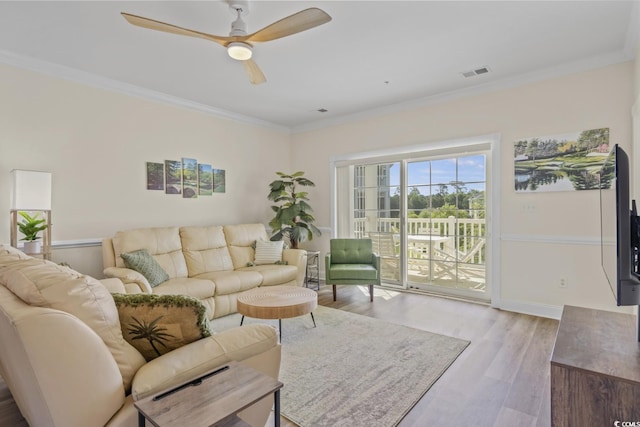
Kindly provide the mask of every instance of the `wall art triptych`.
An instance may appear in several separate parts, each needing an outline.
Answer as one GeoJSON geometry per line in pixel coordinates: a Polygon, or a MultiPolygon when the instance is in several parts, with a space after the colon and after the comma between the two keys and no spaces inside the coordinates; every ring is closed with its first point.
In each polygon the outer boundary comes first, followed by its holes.
{"type": "Polygon", "coordinates": [[[196,159],[188,158],[182,158],[182,161],[174,160],[165,160],[164,163],[146,162],[147,190],[164,190],[166,194],[181,194],[183,198],[195,198],[199,196],[209,196],[215,193],[226,193],[226,188],[225,177],[226,173],[224,169],[215,169],[209,164],[199,164],[196,159]]]}

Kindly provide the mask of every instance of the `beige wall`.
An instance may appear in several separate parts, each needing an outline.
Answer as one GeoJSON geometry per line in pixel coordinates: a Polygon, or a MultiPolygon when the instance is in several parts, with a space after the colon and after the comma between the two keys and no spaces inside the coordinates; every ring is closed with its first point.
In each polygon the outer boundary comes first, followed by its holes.
{"type": "MultiPolygon", "coordinates": [[[[0,221],[0,241],[9,242],[9,172],[13,169],[43,170],[53,172],[53,241],[61,242],[105,237],[121,229],[151,226],[243,223],[248,222],[268,222],[271,212],[267,198],[267,184],[275,178],[275,171],[290,169],[290,134],[213,117],[200,113],[103,90],[0,64],[0,178],[0,210],[6,220],[0,221]],[[183,157],[190,157],[226,170],[227,193],[193,199],[146,190],[145,161],[179,160],[183,157]]],[[[53,257],[58,261],[67,260],[74,267],[88,273],[101,272],[101,260],[94,250],[62,250],[53,257]]]]}
{"type": "MultiPolygon", "coordinates": [[[[604,127],[610,127],[611,140],[631,149],[631,128],[630,111],[633,99],[633,63],[629,62],[523,86],[386,115],[348,124],[293,135],[292,160],[296,169],[305,170],[317,185],[310,195],[320,226],[330,227],[330,159],[335,156],[497,133],[501,134],[501,186],[502,268],[498,273],[501,280],[501,306],[540,312],[556,312],[563,303],[613,309],[615,304],[600,267],[598,196],[597,191],[523,194],[514,192],[513,155],[513,140],[604,127]],[[568,289],[558,287],[560,277],[568,277],[568,289]],[[524,204],[534,206],[534,212],[524,214],[524,204]]],[[[310,246],[326,252],[328,237],[324,236],[310,246]]]]}
{"type": "MultiPolygon", "coordinates": [[[[106,91],[7,66],[0,65],[0,177],[15,168],[53,171],[54,241],[62,242],[106,237],[121,229],[149,226],[265,222],[271,217],[265,189],[277,170],[302,170],[318,185],[309,191],[319,227],[330,228],[329,162],[332,156],[497,133],[501,134],[501,165],[502,267],[498,273],[501,283],[500,302],[503,307],[549,314],[564,304],[571,304],[612,309],[614,304],[599,265],[597,192],[515,194],[513,187],[512,143],[515,139],[600,127],[610,127],[612,141],[631,147],[631,107],[639,75],[633,63],[625,63],[523,86],[419,108],[334,127],[291,135],[106,91]],[[190,200],[145,189],[145,161],[177,160],[189,156],[227,170],[227,193],[190,200]],[[569,289],[561,289],[556,285],[561,276],[569,279],[569,289]],[[523,205],[534,205],[534,213],[523,214],[523,205]]],[[[97,248],[72,248],[55,251],[54,260],[70,262],[74,268],[98,276],[102,266],[97,248]]],[[[8,179],[0,180],[0,211],[8,212],[8,179]]],[[[307,246],[326,252],[330,231],[307,246]]],[[[9,241],[8,218],[0,224],[0,240],[9,241]]]]}
{"type": "Polygon", "coordinates": [[[637,47],[635,55],[634,68],[634,91],[636,102],[640,99],[640,42],[637,47]]]}

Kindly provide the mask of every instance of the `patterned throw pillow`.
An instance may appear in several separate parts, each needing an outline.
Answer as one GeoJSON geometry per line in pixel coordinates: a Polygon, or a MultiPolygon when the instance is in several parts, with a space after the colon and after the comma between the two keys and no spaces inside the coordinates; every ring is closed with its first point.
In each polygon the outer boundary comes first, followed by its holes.
{"type": "Polygon", "coordinates": [[[279,263],[282,261],[283,241],[267,241],[260,240],[256,241],[255,256],[254,265],[272,264],[279,263]]]}
{"type": "Polygon", "coordinates": [[[142,249],[136,251],[120,254],[126,267],[134,270],[142,274],[148,281],[151,287],[154,287],[166,281],[170,278],[166,272],[155,260],[146,249],[142,249]]]}
{"type": "Polygon", "coordinates": [[[127,342],[134,346],[148,362],[161,355],[192,342],[211,335],[207,319],[205,306],[197,299],[193,297],[180,295],[130,294],[113,294],[113,298],[117,307],[123,336],[127,342]]]}

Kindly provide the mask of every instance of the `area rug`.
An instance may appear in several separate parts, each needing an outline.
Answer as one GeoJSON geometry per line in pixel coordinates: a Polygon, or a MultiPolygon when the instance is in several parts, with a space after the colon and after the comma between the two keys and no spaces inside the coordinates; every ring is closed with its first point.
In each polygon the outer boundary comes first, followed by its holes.
{"type": "MultiPolygon", "coordinates": [[[[280,379],[284,384],[281,394],[281,414],[301,427],[379,427],[396,426],[470,343],[462,340],[390,323],[381,320],[321,306],[314,311],[317,328],[313,327],[312,319],[308,315],[282,321],[282,358],[280,379]]],[[[211,327],[217,331],[239,325],[240,315],[234,315],[214,320],[211,327]]],[[[245,318],[245,323],[263,322],[277,326],[277,322],[245,318]]]]}

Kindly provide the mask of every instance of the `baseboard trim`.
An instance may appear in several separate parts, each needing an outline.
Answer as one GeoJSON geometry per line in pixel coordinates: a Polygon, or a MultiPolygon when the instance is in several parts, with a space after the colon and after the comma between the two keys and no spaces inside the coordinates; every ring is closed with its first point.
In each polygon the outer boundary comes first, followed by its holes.
{"type": "Polygon", "coordinates": [[[502,310],[548,318],[559,320],[562,314],[563,308],[562,306],[558,306],[535,303],[520,301],[502,299],[499,304],[494,307],[502,310]]]}

